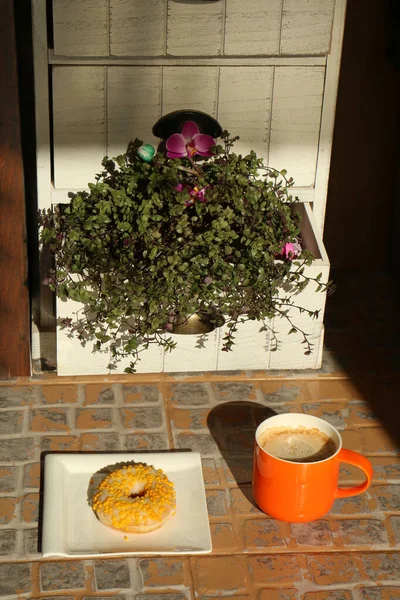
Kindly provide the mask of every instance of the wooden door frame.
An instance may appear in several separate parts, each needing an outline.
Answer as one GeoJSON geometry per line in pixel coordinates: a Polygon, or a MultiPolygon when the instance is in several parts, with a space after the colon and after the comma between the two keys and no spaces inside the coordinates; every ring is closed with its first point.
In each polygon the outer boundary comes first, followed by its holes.
{"type": "Polygon", "coordinates": [[[0,359],[0,378],[6,378],[31,375],[30,357],[30,322],[26,218],[23,160],[21,141],[21,126],[18,81],[18,71],[14,8],[14,0],[2,0],[2,17],[0,21],[0,197],[0,359]]]}

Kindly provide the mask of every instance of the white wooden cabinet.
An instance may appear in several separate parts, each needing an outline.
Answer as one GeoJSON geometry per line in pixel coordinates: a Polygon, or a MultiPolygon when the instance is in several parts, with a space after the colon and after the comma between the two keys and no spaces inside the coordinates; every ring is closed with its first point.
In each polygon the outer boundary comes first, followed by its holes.
{"type": "MultiPolygon", "coordinates": [[[[320,238],[323,228],[346,0],[221,0],[213,2],[164,0],[52,0],[50,12],[46,10],[46,0],[32,0],[35,65],[38,195],[40,208],[66,201],[68,192],[85,189],[99,171],[101,158],[124,152],[129,141],[136,136],[155,145],[151,127],[162,115],[178,109],[191,108],[209,113],[234,135],[241,136],[235,150],[243,153],[253,148],[270,165],[279,169],[285,168],[295,181],[294,194],[312,208],[313,235],[317,238],[321,259],[329,266],[320,238]],[[47,30],[52,30],[52,45],[48,41],[47,30]]],[[[230,354],[218,352],[216,362],[204,353],[205,364],[200,369],[252,368],[290,368],[282,353],[258,360],[257,365],[249,359],[241,361],[230,354]]],[[[72,356],[59,331],[58,346],[58,370],[60,374],[96,373],[104,370],[92,355],[72,356]]],[[[173,359],[156,356],[149,360],[149,370],[179,370],[173,359]]],[[[243,340],[254,337],[254,324],[249,324],[243,340]]],[[[322,323],[315,335],[322,345],[322,323]]],[[[189,352],[190,341],[180,343],[189,352]]],[[[218,347],[217,335],[210,354],[218,347]]],[[[312,366],[319,367],[320,356],[312,366]]]]}

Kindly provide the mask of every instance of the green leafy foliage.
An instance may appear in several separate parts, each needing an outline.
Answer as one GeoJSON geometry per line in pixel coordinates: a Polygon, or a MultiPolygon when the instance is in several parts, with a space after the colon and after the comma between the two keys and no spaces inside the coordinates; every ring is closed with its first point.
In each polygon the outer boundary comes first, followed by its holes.
{"type": "MultiPolygon", "coordinates": [[[[309,280],[304,273],[304,266],[312,263],[312,256],[305,248],[295,260],[283,258],[282,249],[286,243],[300,240],[299,219],[293,212],[290,190],[294,180],[286,178],[286,172],[265,167],[253,150],[245,157],[231,151],[234,139],[224,132],[221,146],[217,146],[211,159],[196,164],[192,159],[170,159],[158,153],[149,165],[136,156],[141,140],[130,142],[126,153],[112,160],[105,156],[102,162],[103,170],[89,186],[90,191],[74,195],[69,204],[59,205],[55,211],[41,211],[39,215],[41,240],[56,256],[56,268],[48,275],[48,282],[58,295],[82,303],[82,308],[76,319],[64,319],[62,324],[81,340],[94,339],[97,350],[110,343],[114,359],[127,355],[132,356],[131,373],[142,351],[154,342],[171,351],[176,343],[165,334],[181,316],[200,312],[210,314],[219,323],[222,315],[226,322],[223,351],[233,349],[237,323],[250,319],[265,323],[277,314],[286,316],[293,297],[307,285],[309,280]],[[283,286],[291,291],[283,299],[278,293],[283,286]]],[[[290,333],[301,330],[287,317],[290,322],[290,333]]],[[[306,335],[303,331],[307,352],[312,351],[306,335]]],[[[327,289],[317,276],[319,289],[327,289]]]]}

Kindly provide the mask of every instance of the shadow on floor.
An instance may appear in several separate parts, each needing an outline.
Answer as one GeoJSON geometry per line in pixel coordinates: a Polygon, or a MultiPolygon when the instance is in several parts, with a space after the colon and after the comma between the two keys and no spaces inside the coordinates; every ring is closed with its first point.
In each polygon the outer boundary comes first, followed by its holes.
{"type": "Polygon", "coordinates": [[[339,270],[332,272],[331,276],[337,286],[335,293],[327,299],[325,318],[325,347],[335,358],[341,372],[349,377],[384,425],[386,430],[400,448],[400,339],[399,296],[394,276],[386,272],[339,270]]]}
{"type": "Polygon", "coordinates": [[[234,401],[221,404],[210,411],[207,420],[208,427],[219,449],[229,471],[228,479],[232,477],[248,501],[256,506],[252,496],[251,489],[253,459],[254,439],[254,431],[262,421],[276,414],[276,412],[270,408],[251,401],[234,401]]]}

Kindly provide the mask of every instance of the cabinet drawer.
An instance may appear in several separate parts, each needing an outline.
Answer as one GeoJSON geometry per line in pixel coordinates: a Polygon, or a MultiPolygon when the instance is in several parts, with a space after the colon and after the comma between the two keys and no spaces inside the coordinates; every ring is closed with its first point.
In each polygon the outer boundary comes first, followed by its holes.
{"type": "Polygon", "coordinates": [[[53,0],[53,18],[54,50],[56,55],[75,56],[248,56],[282,55],[316,55],[329,53],[335,0],[220,0],[215,2],[174,0],[53,0]]]}
{"type": "Polygon", "coordinates": [[[285,168],[294,179],[296,187],[310,188],[314,186],[319,138],[325,67],[179,67],[53,66],[54,185],[57,189],[84,189],[99,171],[102,158],[106,155],[113,156],[125,152],[128,142],[135,137],[156,145],[160,141],[151,135],[152,126],[161,115],[176,110],[190,108],[207,112],[218,119],[223,128],[240,137],[234,151],[247,154],[252,148],[269,164],[278,169],[285,168]]]}

